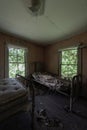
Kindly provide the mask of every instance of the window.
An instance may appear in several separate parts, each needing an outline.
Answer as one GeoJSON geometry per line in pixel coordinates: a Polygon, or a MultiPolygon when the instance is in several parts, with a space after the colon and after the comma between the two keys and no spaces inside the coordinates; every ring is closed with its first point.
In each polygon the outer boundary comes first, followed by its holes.
{"type": "Polygon", "coordinates": [[[78,53],[78,49],[76,48],[71,48],[73,49],[68,49],[60,51],[60,76],[64,78],[71,78],[77,74],[78,69],[77,66],[78,68],[77,62],[78,64],[78,55],[77,57],[78,53]]]}
{"type": "Polygon", "coordinates": [[[12,48],[14,47],[10,48],[9,46],[8,51],[8,72],[9,78],[15,78],[16,73],[17,74],[21,74],[19,75],[25,76],[26,74],[26,49],[24,48],[12,48]]]}

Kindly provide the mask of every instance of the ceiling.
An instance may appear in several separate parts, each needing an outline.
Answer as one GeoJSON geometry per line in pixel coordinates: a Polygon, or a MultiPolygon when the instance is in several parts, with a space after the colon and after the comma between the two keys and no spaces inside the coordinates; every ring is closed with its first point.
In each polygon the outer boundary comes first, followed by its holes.
{"type": "Polygon", "coordinates": [[[6,32],[10,34],[22,37],[25,39],[33,40],[34,41],[38,42],[42,45],[44,45],[49,42],[57,40],[58,41],[63,40],[70,37],[85,31],[87,31],[87,0],[45,0],[45,10],[43,15],[39,16],[32,16],[31,14],[25,5],[23,0],[0,0],[0,27],[1,31],[6,32]]]}

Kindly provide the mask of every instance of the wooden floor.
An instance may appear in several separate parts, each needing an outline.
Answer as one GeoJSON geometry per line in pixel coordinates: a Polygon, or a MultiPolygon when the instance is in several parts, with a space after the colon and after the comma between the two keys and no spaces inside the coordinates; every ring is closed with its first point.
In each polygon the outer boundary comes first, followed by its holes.
{"type": "MultiPolygon", "coordinates": [[[[39,93],[42,95],[39,95],[35,96],[35,117],[34,122],[35,120],[34,130],[87,130],[87,101],[81,100],[80,100],[74,104],[73,108],[74,112],[76,112],[79,114],[68,112],[66,112],[64,108],[67,105],[69,105],[69,98],[60,94],[56,93],[47,94],[39,93]],[[63,127],[47,127],[44,123],[40,123],[37,119],[36,113],[38,113],[36,112],[42,109],[40,108],[46,109],[46,113],[49,119],[55,119],[55,118],[59,120],[60,121],[60,125],[58,125],[63,127]]],[[[31,127],[31,115],[28,113],[20,112],[22,113],[18,113],[12,117],[0,123],[0,130],[32,130],[31,127]]]]}
{"type": "Polygon", "coordinates": [[[66,130],[87,130],[87,102],[82,100],[80,100],[73,105],[73,112],[66,112],[64,108],[67,106],[65,105],[69,105],[69,98],[60,94],[54,94],[48,95],[50,94],[47,94],[43,95],[39,95],[35,97],[36,102],[36,106],[35,108],[36,112],[40,110],[41,108],[46,109],[47,117],[48,115],[49,119],[53,119],[56,118],[60,120],[63,126],[64,127],[47,127],[43,125],[40,125],[39,121],[34,122],[36,123],[35,130],[40,130],[38,129],[47,130],[45,129],[50,130],[63,130],[61,129],[66,130]]]}

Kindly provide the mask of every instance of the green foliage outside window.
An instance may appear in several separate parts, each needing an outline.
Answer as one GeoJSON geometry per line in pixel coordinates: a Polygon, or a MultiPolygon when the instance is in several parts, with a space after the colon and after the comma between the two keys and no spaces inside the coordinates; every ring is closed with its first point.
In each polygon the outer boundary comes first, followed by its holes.
{"type": "Polygon", "coordinates": [[[77,49],[69,49],[62,51],[61,55],[62,53],[61,64],[61,76],[64,77],[71,78],[77,74],[77,49]]]}
{"type": "Polygon", "coordinates": [[[19,49],[13,48],[9,48],[9,77],[11,78],[15,78],[16,73],[17,74],[21,74],[19,75],[25,76],[25,49],[19,49]]]}

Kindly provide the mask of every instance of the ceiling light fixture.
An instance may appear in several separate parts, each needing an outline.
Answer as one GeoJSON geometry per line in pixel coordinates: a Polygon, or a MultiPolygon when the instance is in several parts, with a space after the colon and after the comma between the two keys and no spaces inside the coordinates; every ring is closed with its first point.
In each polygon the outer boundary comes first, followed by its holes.
{"type": "Polygon", "coordinates": [[[44,14],[44,10],[45,0],[24,0],[26,4],[27,8],[28,8],[32,15],[37,16],[38,15],[39,16],[44,14]]]}

